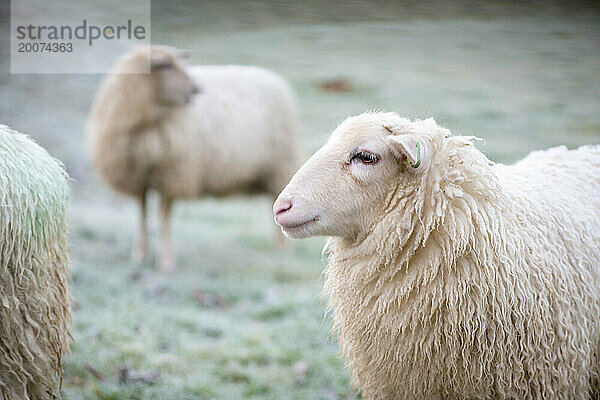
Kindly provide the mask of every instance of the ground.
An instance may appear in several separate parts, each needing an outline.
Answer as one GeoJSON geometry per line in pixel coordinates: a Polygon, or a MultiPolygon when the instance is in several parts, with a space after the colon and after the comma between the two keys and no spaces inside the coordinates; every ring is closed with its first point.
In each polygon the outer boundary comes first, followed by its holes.
{"type": "MultiPolygon", "coordinates": [[[[173,229],[179,269],[170,275],[158,272],[152,262],[139,266],[128,261],[137,213],[132,201],[112,193],[91,170],[83,133],[87,111],[102,75],[8,75],[5,56],[0,77],[0,121],[29,134],[63,162],[73,179],[70,229],[72,255],[73,335],[72,355],[65,365],[63,399],[348,399],[354,396],[325,311],[326,299],[321,298],[322,238],[291,242],[281,251],[271,244],[274,229],[269,198],[208,199],[176,204],[173,229]]],[[[390,110],[412,118],[434,117],[455,134],[476,135],[486,140],[477,146],[495,161],[511,162],[536,149],[562,144],[600,143],[600,21],[597,2],[564,9],[558,2],[539,8],[531,4],[507,6],[496,1],[485,7],[466,4],[449,7],[440,1],[427,7],[418,2],[334,3],[327,7],[316,1],[290,3],[205,1],[195,8],[186,3],[154,1],[153,10],[152,41],[192,50],[191,63],[218,64],[226,63],[253,64],[271,68],[286,77],[296,90],[303,126],[302,134],[305,158],[325,142],[329,133],[346,117],[370,109],[390,110]]],[[[156,233],[156,218],[152,218],[151,229],[156,233]]]]}

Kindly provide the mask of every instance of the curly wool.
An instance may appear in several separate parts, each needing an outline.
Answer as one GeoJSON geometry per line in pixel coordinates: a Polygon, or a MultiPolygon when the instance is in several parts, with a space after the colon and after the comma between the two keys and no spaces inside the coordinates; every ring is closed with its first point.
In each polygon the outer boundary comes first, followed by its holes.
{"type": "Polygon", "coordinates": [[[5,400],[32,400],[54,398],[58,381],[62,376],[61,360],[69,351],[71,317],[68,278],[68,252],[66,226],[66,216],[69,198],[69,191],[66,174],[60,163],[27,136],[13,131],[6,126],[0,125],[0,396],[5,400]]]}
{"type": "Polygon", "coordinates": [[[438,126],[430,132],[434,149],[431,167],[423,174],[407,174],[407,184],[391,189],[387,207],[364,240],[354,243],[341,238],[330,238],[326,246],[329,256],[324,293],[329,296],[329,307],[353,383],[367,399],[585,399],[599,395],[600,283],[600,146],[586,146],[569,152],[564,146],[534,153],[512,166],[494,165],[472,145],[472,138],[454,137],[438,126]]]}

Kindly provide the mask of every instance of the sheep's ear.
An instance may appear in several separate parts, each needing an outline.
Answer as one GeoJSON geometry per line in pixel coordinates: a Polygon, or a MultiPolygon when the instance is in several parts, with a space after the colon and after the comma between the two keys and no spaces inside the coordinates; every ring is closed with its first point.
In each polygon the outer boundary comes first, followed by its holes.
{"type": "Polygon", "coordinates": [[[390,135],[388,138],[392,151],[396,157],[404,159],[405,157],[410,167],[417,169],[424,163],[425,150],[424,145],[418,138],[413,135],[407,134],[401,135],[390,135]]]}

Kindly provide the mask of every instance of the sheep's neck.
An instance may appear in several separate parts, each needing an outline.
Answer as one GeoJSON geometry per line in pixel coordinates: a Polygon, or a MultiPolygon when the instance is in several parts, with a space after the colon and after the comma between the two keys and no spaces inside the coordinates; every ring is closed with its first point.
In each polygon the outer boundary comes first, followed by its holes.
{"type": "Polygon", "coordinates": [[[145,75],[125,74],[112,76],[104,93],[106,97],[99,101],[99,108],[97,112],[97,119],[101,121],[110,121],[110,123],[102,122],[110,135],[129,135],[133,137],[142,134],[148,130],[155,127],[174,110],[170,107],[165,107],[159,104],[153,87],[145,75]]]}
{"type": "MultiPolygon", "coordinates": [[[[507,202],[477,196],[478,188],[461,187],[461,198],[450,198],[439,185],[430,183],[444,180],[431,177],[420,189],[424,196],[402,194],[392,206],[390,212],[382,218],[363,240],[351,244],[341,239],[330,239],[327,246],[330,253],[325,290],[331,297],[330,306],[338,312],[344,309],[365,312],[369,315],[388,319],[387,323],[400,327],[404,322],[389,320],[410,314],[412,307],[419,307],[419,319],[425,314],[432,319],[441,317],[449,303],[448,299],[456,296],[456,286],[478,285],[491,277],[484,275],[490,272],[478,269],[476,265],[494,265],[498,256],[474,249],[495,249],[493,227],[478,223],[483,219],[509,212],[503,205],[507,202]],[[400,309],[398,313],[387,313],[390,307],[400,309]]],[[[489,182],[477,182],[478,185],[497,185],[492,176],[489,182]]]]}
{"type": "Polygon", "coordinates": [[[150,129],[159,128],[163,120],[169,115],[170,111],[155,105],[150,105],[146,108],[145,108],[139,112],[132,112],[122,118],[121,133],[125,133],[133,137],[141,135],[148,131],[150,129]]]}

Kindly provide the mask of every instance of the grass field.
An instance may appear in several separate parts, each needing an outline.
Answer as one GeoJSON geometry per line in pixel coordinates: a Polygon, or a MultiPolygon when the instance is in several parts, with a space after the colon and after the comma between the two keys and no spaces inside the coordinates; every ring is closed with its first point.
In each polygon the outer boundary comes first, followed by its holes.
{"type": "MultiPolygon", "coordinates": [[[[114,194],[101,183],[89,166],[83,131],[87,111],[101,75],[9,75],[6,58],[1,56],[0,121],[30,135],[64,162],[72,178],[73,198],[70,223],[74,324],[72,354],[65,366],[64,399],[345,399],[354,397],[325,312],[326,299],[320,297],[323,238],[292,242],[284,250],[276,250],[270,242],[274,228],[268,198],[209,199],[177,204],[174,217],[174,242],[179,259],[176,273],[159,274],[152,264],[136,266],[129,261],[136,211],[132,202],[114,194]]],[[[276,6],[276,2],[205,2],[197,10],[178,3],[153,4],[152,41],[192,50],[192,63],[220,64],[225,63],[254,64],[273,69],[288,78],[296,89],[303,125],[303,141],[306,157],[325,141],[329,133],[344,117],[370,109],[391,110],[412,118],[434,117],[457,134],[478,135],[486,140],[479,148],[496,161],[511,162],[536,149],[562,144],[600,143],[600,18],[597,5],[565,10],[554,4],[542,9],[493,3],[487,7],[424,7],[412,3],[380,2],[373,6],[363,2],[336,3],[322,11],[318,2],[276,6]],[[318,85],[331,78],[341,78],[351,86],[348,92],[325,92],[318,85]]],[[[151,229],[156,232],[156,220],[152,218],[151,229]]]]}

